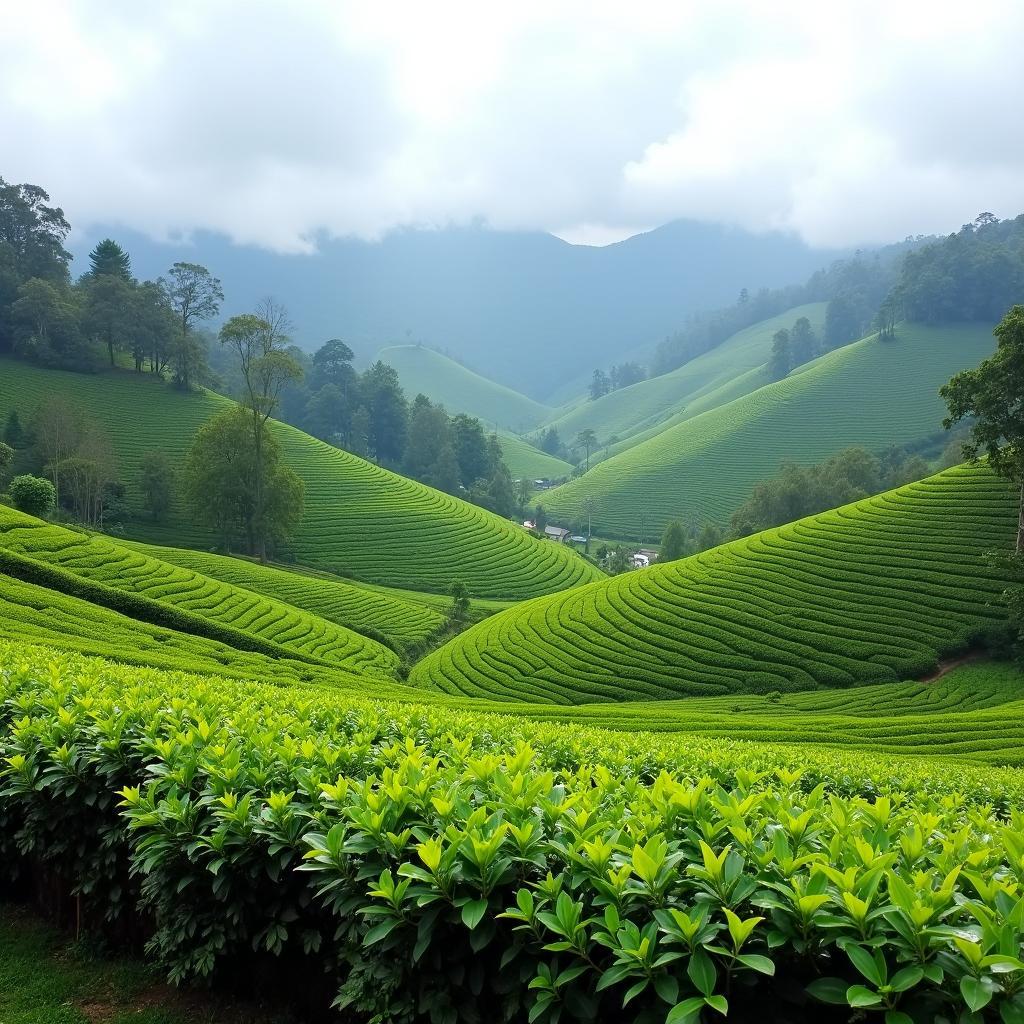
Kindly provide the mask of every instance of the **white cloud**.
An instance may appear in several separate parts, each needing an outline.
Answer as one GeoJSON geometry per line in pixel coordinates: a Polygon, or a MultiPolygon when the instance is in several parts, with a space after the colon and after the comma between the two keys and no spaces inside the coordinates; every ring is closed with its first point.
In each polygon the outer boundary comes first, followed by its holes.
{"type": "Polygon", "coordinates": [[[277,249],[305,250],[318,232],[374,237],[396,226],[482,219],[497,227],[549,229],[568,239],[599,243],[678,216],[792,230],[821,245],[876,241],[956,227],[983,208],[1007,216],[1024,210],[1024,136],[1015,126],[1024,101],[1024,74],[1017,49],[1024,32],[1024,8],[1014,0],[977,0],[972,5],[794,0],[766,5],[757,0],[609,3],[373,3],[314,0],[291,3],[192,0],[160,5],[104,0],[46,1],[6,9],[0,44],[0,175],[45,185],[77,225],[122,223],[158,236],[204,228],[277,249]]]}

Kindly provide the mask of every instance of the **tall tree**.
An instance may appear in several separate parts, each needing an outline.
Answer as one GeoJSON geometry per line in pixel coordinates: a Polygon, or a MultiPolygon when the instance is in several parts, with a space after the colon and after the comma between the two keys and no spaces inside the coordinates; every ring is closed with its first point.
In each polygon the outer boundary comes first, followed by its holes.
{"type": "Polygon", "coordinates": [[[574,447],[578,448],[582,447],[585,452],[585,471],[589,471],[589,462],[591,453],[597,446],[597,436],[593,429],[588,428],[579,432],[574,443],[574,447]]]}
{"type": "Polygon", "coordinates": [[[771,379],[776,381],[781,380],[789,373],[793,366],[791,350],[790,332],[783,328],[774,333],[771,355],[768,364],[768,373],[771,379]]]}
{"type": "Polygon", "coordinates": [[[107,238],[99,242],[89,254],[90,268],[88,275],[92,277],[110,276],[119,278],[124,281],[129,283],[132,279],[130,255],[113,239],[107,238]]]}
{"type": "Polygon", "coordinates": [[[84,291],[83,328],[95,339],[106,345],[110,367],[115,365],[115,352],[127,347],[131,323],[134,300],[134,287],[130,280],[118,274],[105,274],[88,276],[83,283],[84,291]]]}
{"type": "Polygon", "coordinates": [[[174,348],[175,375],[177,384],[186,390],[191,386],[201,362],[202,349],[193,336],[197,325],[218,315],[224,296],[220,281],[201,265],[187,262],[175,262],[171,268],[166,279],[161,278],[158,283],[163,290],[169,306],[175,313],[178,324],[178,335],[174,348]]]}
{"type": "Polygon", "coordinates": [[[214,527],[224,548],[232,551],[241,535],[249,552],[257,548],[257,512],[254,482],[258,475],[264,483],[260,528],[269,542],[282,542],[290,536],[301,520],[303,505],[303,485],[301,479],[281,462],[279,445],[264,425],[265,435],[260,446],[261,467],[257,471],[251,433],[252,421],[249,410],[234,406],[218,414],[200,428],[187,456],[182,476],[182,491],[198,519],[214,527]]]}
{"type": "Polygon", "coordinates": [[[679,520],[672,520],[666,527],[661,540],[659,556],[659,561],[664,562],[676,560],[683,557],[686,553],[687,544],[686,533],[679,520]]]}
{"type": "Polygon", "coordinates": [[[174,479],[174,470],[166,454],[161,451],[152,451],[143,456],[140,466],[140,487],[143,497],[143,505],[155,521],[162,521],[170,509],[173,497],[174,479]]]}
{"type": "Polygon", "coordinates": [[[265,300],[258,315],[246,314],[232,317],[220,331],[220,343],[231,346],[237,354],[245,388],[243,405],[248,411],[253,457],[255,513],[252,520],[255,546],[254,552],[265,564],[267,532],[263,448],[266,435],[266,425],[279,401],[281,391],[289,382],[301,379],[301,368],[287,351],[289,322],[286,311],[272,300],[265,300]]]}
{"type": "Polygon", "coordinates": [[[362,402],[367,414],[367,444],[369,452],[373,454],[379,462],[392,466],[399,465],[406,446],[408,422],[408,405],[396,371],[390,366],[378,360],[362,374],[359,385],[362,402]]]}
{"type": "Polygon", "coordinates": [[[71,255],[63,246],[71,228],[62,209],[50,205],[50,195],[38,186],[27,184],[10,184],[0,177],[0,247],[10,252],[20,281],[37,278],[59,284],[67,282],[71,255]]]}
{"type": "Polygon", "coordinates": [[[964,371],[954,376],[940,391],[950,413],[943,424],[948,429],[966,419],[972,419],[968,438],[963,447],[964,457],[973,460],[984,452],[992,468],[1000,475],[1014,483],[1020,490],[1018,529],[1015,549],[1018,556],[1024,553],[1024,305],[1015,305],[994,329],[997,340],[996,354],[980,363],[976,369],[964,371]]]}
{"type": "Polygon", "coordinates": [[[813,359],[818,353],[818,341],[808,318],[800,317],[795,322],[790,332],[790,347],[792,366],[799,366],[813,359]]]}

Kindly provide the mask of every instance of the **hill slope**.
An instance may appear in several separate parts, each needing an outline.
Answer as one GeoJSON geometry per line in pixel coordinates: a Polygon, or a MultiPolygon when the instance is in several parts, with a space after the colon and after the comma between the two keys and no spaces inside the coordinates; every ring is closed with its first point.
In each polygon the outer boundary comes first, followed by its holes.
{"type": "Polygon", "coordinates": [[[521,438],[506,434],[498,434],[505,463],[514,479],[558,479],[569,476],[574,468],[571,463],[550,455],[521,438]]]}
{"type": "MultiPolygon", "coordinates": [[[[135,615],[135,604],[105,591],[137,596],[181,612],[179,630],[245,644],[245,635],[259,639],[256,652],[276,656],[290,656],[359,674],[390,675],[398,665],[398,656],[376,640],[284,602],[125,547],[100,534],[86,534],[52,525],[0,504],[0,559],[18,555],[13,565],[0,561],[6,571],[33,583],[48,581],[55,572],[67,578],[67,591],[73,594],[77,579],[93,585],[116,609],[135,615]],[[21,561],[42,565],[42,573],[21,561]]],[[[143,602],[137,617],[152,622],[160,613],[143,602]]]]}
{"type": "MultiPolygon", "coordinates": [[[[690,402],[722,387],[738,377],[765,364],[770,357],[773,336],[780,328],[789,328],[798,317],[808,317],[815,331],[820,333],[824,323],[825,303],[814,303],[797,307],[738,332],[710,351],[699,356],[671,372],[610,393],[596,400],[582,402],[566,413],[551,421],[564,441],[569,442],[583,429],[593,429],[603,443],[614,437],[622,439],[636,432],[654,427],[682,411],[690,402]]],[[[762,376],[749,390],[769,382],[762,376]]]]}
{"type": "MultiPolygon", "coordinates": [[[[385,585],[444,592],[455,578],[463,580],[475,596],[517,598],[541,594],[601,576],[599,572],[573,552],[529,536],[519,527],[476,507],[375,466],[281,423],[272,423],[285,460],[303,479],[306,487],[306,513],[291,548],[298,562],[385,585]]],[[[26,423],[41,400],[51,394],[63,394],[93,414],[110,433],[135,515],[128,525],[128,533],[137,539],[208,549],[215,540],[178,500],[166,525],[154,524],[141,513],[137,469],[144,454],[158,447],[179,467],[198,426],[225,407],[228,400],[209,392],[183,394],[160,382],[125,371],[86,375],[42,369],[7,359],[0,360],[0,415],[14,407],[26,423]]]]}
{"type": "Polygon", "coordinates": [[[755,483],[774,474],[784,461],[807,464],[823,460],[844,447],[859,444],[875,449],[915,441],[941,431],[944,406],[937,390],[957,371],[976,364],[995,348],[989,325],[941,328],[901,324],[894,342],[871,337],[818,358],[785,378],[666,429],[592,468],[588,474],[545,495],[549,521],[566,524],[579,515],[585,498],[593,502],[593,530],[601,536],[638,536],[643,514],[648,532],[661,530],[670,519],[726,524],[731,513],[746,499],[755,483]]]}
{"type": "Polygon", "coordinates": [[[375,357],[391,366],[398,372],[401,383],[409,399],[421,392],[433,401],[443,404],[449,413],[464,413],[480,418],[487,430],[504,429],[520,433],[528,430],[553,413],[550,408],[469,369],[441,353],[421,345],[396,345],[381,349],[375,357]]]}
{"type": "Polygon", "coordinates": [[[422,661],[410,677],[416,685],[475,697],[567,703],[792,690],[898,680],[928,670],[940,653],[960,649],[982,630],[999,627],[1006,619],[997,599],[1003,584],[984,559],[985,552],[1009,545],[1015,529],[1015,506],[1009,487],[983,466],[957,468],[915,484],[688,558],[519,605],[473,627],[422,661]]]}

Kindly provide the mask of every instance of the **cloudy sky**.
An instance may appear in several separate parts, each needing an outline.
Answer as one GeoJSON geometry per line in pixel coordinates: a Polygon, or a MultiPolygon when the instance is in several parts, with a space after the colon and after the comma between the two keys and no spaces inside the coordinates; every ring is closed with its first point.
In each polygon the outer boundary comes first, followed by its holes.
{"type": "Polygon", "coordinates": [[[439,225],[479,220],[498,228],[549,230],[572,240],[601,244],[680,217],[796,231],[812,244],[827,246],[891,240],[913,233],[954,230],[982,209],[1007,217],[1024,211],[1024,60],[1024,5],[1018,0],[856,0],[787,0],[555,1],[394,3],[232,0],[6,2],[0,29],[0,176],[44,185],[77,225],[126,225],[159,237],[205,228],[278,250],[306,250],[318,232],[374,238],[399,225],[439,225]]]}

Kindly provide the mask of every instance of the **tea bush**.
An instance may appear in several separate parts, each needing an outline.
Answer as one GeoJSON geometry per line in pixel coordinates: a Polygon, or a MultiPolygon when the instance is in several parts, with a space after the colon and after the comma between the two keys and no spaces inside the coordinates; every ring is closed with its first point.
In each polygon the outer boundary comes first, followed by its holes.
{"type": "Polygon", "coordinates": [[[1024,1020],[1024,779],[1018,771],[714,740],[621,735],[441,708],[387,706],[300,687],[283,689],[133,668],[0,643],[0,858],[9,866],[50,869],[80,896],[87,923],[137,914],[151,926],[149,948],[175,978],[206,976],[248,956],[313,959],[336,974],[338,1006],[393,1021],[632,1021],[763,1020],[765,1005],[787,1020],[846,1021],[855,1008],[889,1024],[941,1020],[1024,1020]]]}

